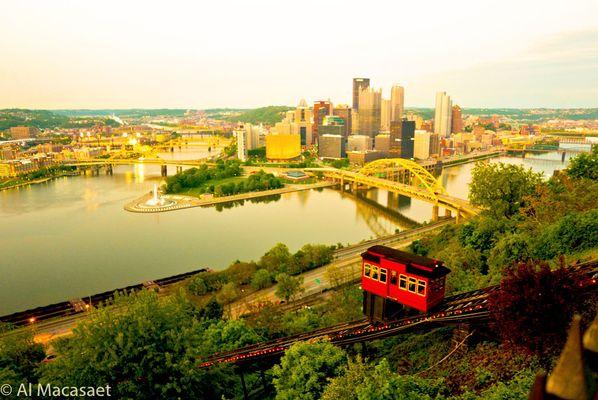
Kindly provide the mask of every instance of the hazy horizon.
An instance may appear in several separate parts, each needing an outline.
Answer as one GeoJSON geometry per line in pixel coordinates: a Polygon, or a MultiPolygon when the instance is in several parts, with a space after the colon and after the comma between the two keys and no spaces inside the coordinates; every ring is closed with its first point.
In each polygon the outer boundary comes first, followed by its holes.
{"type": "Polygon", "coordinates": [[[7,0],[0,16],[0,48],[6,61],[0,64],[0,108],[21,108],[51,110],[84,109],[177,108],[181,109],[254,108],[270,105],[296,105],[303,97],[309,102],[329,98],[335,103],[351,104],[351,78],[370,77],[373,88],[383,87],[383,95],[389,98],[390,86],[397,83],[405,87],[405,107],[433,108],[436,91],[446,91],[462,108],[598,108],[598,2],[588,0],[558,1],[506,1],[491,4],[462,0],[439,4],[431,0],[405,4],[376,1],[359,4],[331,0],[323,3],[310,0],[300,3],[266,1],[214,3],[180,2],[78,2],[65,0],[49,2],[7,0]]]}

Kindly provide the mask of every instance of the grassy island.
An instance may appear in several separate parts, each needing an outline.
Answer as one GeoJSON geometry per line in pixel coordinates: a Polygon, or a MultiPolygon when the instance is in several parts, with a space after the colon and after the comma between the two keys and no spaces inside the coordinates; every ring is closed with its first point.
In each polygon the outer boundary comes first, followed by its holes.
{"type": "Polygon", "coordinates": [[[243,193],[268,190],[282,188],[284,185],[282,179],[275,177],[273,174],[262,171],[255,172],[248,176],[242,176],[242,170],[240,162],[234,161],[219,161],[213,168],[203,164],[200,168],[191,168],[168,178],[165,190],[166,193],[175,194],[185,194],[198,196],[204,194],[212,194],[217,197],[233,195],[243,193]]]}

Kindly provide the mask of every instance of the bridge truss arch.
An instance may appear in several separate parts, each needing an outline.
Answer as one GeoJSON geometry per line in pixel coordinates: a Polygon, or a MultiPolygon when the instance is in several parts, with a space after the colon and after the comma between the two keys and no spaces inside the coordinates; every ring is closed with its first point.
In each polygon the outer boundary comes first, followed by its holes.
{"type": "Polygon", "coordinates": [[[446,191],[438,179],[437,179],[428,171],[416,162],[407,159],[397,158],[392,159],[381,159],[369,163],[360,169],[359,173],[368,176],[378,176],[391,172],[401,170],[408,170],[417,180],[431,195],[436,196],[439,194],[446,194],[446,191]]]}

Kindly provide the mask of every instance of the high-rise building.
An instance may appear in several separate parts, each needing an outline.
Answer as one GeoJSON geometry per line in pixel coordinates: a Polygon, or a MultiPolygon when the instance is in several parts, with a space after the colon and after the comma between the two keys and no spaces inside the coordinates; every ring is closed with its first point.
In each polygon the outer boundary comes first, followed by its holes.
{"type": "Polygon", "coordinates": [[[415,122],[404,119],[401,122],[401,158],[410,159],[414,158],[414,140],[415,126],[415,122]]]}
{"type": "Polygon", "coordinates": [[[413,153],[414,151],[414,142],[415,122],[403,119],[399,121],[392,121],[390,128],[390,137],[389,152],[391,157],[398,157],[410,159],[414,157],[413,153]]]}
{"type": "Polygon", "coordinates": [[[458,105],[454,105],[452,108],[451,127],[451,133],[458,133],[463,131],[463,123],[461,109],[458,105]]]}
{"type": "Polygon", "coordinates": [[[347,105],[336,105],[333,109],[333,115],[342,118],[344,122],[343,129],[343,136],[345,140],[352,131],[352,112],[351,108],[347,105]]]}
{"type": "Polygon", "coordinates": [[[385,132],[389,130],[390,126],[391,116],[391,101],[387,99],[381,99],[381,125],[380,130],[385,132]]]}
{"type": "Polygon", "coordinates": [[[313,124],[312,129],[314,141],[317,141],[318,135],[318,127],[322,125],[324,117],[332,114],[332,105],[330,101],[315,101],[313,108],[313,124]]]}
{"type": "Polygon", "coordinates": [[[319,127],[319,136],[326,135],[340,135],[344,138],[343,134],[344,130],[344,125],[323,125],[319,127]]]}
{"type": "Polygon", "coordinates": [[[396,158],[400,157],[401,149],[401,135],[402,121],[391,121],[390,125],[389,144],[389,148],[388,152],[390,157],[396,158]]]}
{"type": "Polygon", "coordinates": [[[450,137],[451,129],[452,105],[450,97],[444,92],[438,92],[436,95],[435,107],[434,128],[434,133],[438,134],[442,137],[450,137]]]}
{"type": "Polygon", "coordinates": [[[340,135],[321,134],[319,138],[318,149],[318,154],[320,158],[325,159],[340,159],[346,157],[345,142],[344,138],[340,135]]]}
{"type": "Polygon", "coordinates": [[[388,134],[380,134],[375,137],[375,142],[374,146],[375,150],[379,151],[380,152],[384,155],[388,155],[390,148],[390,135],[388,134]]]}
{"type": "Polygon", "coordinates": [[[430,132],[425,131],[421,130],[416,130],[414,134],[414,158],[424,160],[430,158],[430,136],[431,136],[430,132]]]}
{"type": "Polygon", "coordinates": [[[248,153],[247,152],[247,140],[246,133],[245,129],[240,129],[236,131],[235,130],[235,134],[237,139],[237,156],[239,160],[243,161],[243,162],[247,160],[248,153]]]}
{"type": "Polygon", "coordinates": [[[34,137],[36,137],[39,132],[38,128],[33,127],[21,126],[10,127],[10,132],[13,140],[14,139],[26,139],[34,137]]]}
{"type": "Polygon", "coordinates": [[[354,78],[353,81],[353,89],[352,93],[353,95],[353,99],[352,108],[355,110],[359,110],[359,96],[362,90],[368,88],[369,88],[370,83],[370,79],[368,78],[354,78]]]}
{"type": "Polygon", "coordinates": [[[379,133],[381,122],[381,90],[375,90],[369,87],[362,90],[359,94],[359,133],[368,136],[373,137],[379,133]]]}
{"type": "Polygon", "coordinates": [[[348,143],[347,147],[349,151],[364,151],[372,149],[372,138],[368,136],[364,135],[350,135],[348,138],[348,143]]]}
{"type": "Polygon", "coordinates": [[[415,123],[416,130],[427,130],[422,127],[424,123],[423,117],[422,117],[419,115],[412,113],[408,113],[407,115],[407,119],[410,121],[414,121],[415,123]]]}
{"type": "Polygon", "coordinates": [[[302,146],[308,146],[315,143],[313,131],[312,116],[312,112],[306,101],[302,99],[294,110],[287,111],[284,120],[279,123],[275,124],[275,132],[279,134],[296,134],[300,135],[300,142],[302,146]]]}
{"type": "Polygon", "coordinates": [[[390,121],[398,121],[402,119],[404,111],[404,88],[398,85],[394,85],[391,89],[391,110],[390,121]]]}
{"type": "Polygon", "coordinates": [[[430,141],[429,154],[432,156],[438,156],[440,153],[440,138],[438,134],[431,134],[430,137],[430,141]]]}

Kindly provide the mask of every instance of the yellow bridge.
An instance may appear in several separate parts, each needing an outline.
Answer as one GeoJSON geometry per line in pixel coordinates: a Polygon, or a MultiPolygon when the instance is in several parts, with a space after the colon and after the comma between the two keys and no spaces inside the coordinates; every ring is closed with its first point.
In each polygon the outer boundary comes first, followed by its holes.
{"type": "Polygon", "coordinates": [[[420,165],[412,161],[404,159],[383,159],[369,163],[357,172],[330,168],[309,168],[305,171],[319,174],[340,184],[341,190],[345,190],[348,183],[352,190],[356,191],[360,185],[367,187],[374,187],[412,198],[425,201],[433,205],[432,221],[437,221],[440,207],[446,209],[446,216],[451,216],[453,211],[458,222],[463,218],[469,218],[478,214],[480,210],[465,200],[448,195],[440,182],[429,172],[420,165]]]}

